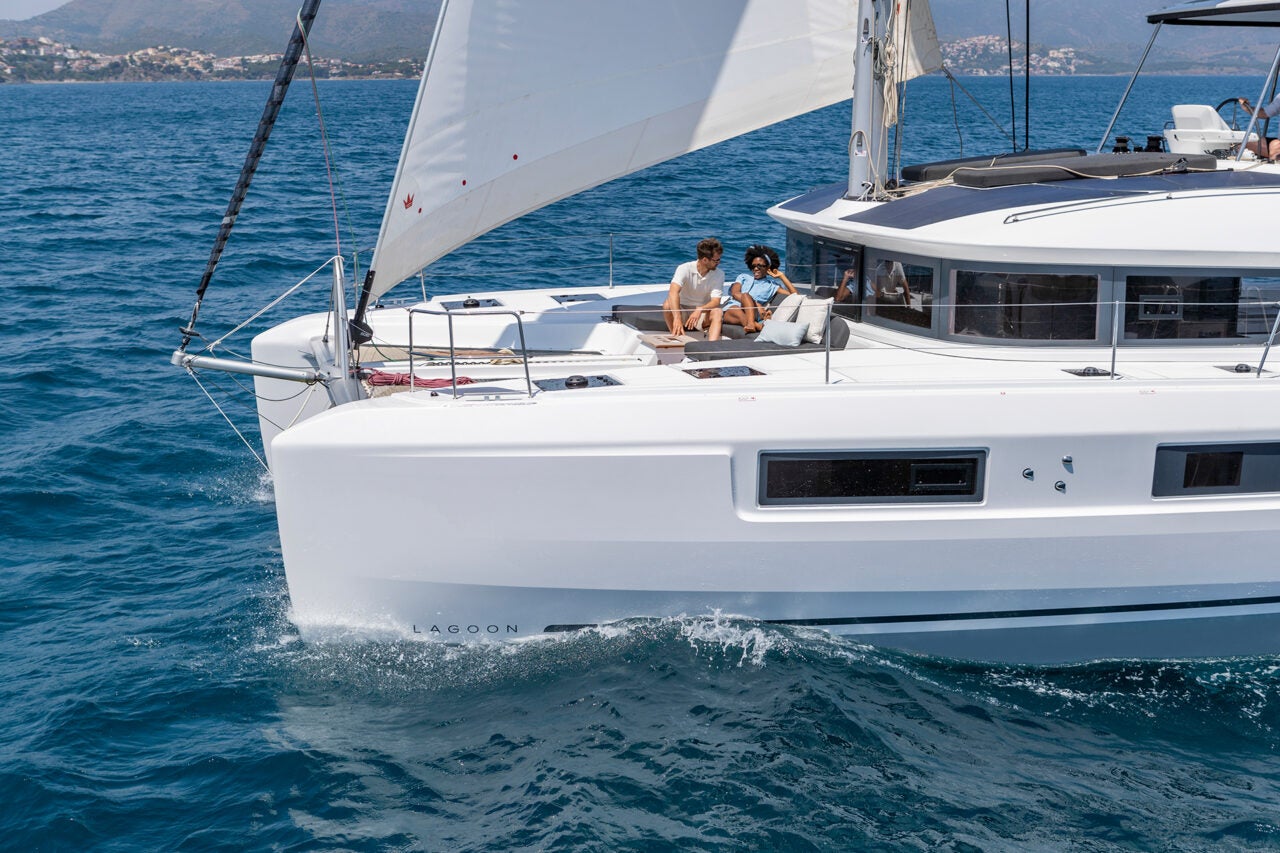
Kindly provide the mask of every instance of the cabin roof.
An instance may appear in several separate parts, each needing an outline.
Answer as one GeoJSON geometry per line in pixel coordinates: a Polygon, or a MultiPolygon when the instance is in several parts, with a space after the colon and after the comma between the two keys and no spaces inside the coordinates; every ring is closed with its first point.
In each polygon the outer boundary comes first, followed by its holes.
{"type": "MultiPolygon", "coordinates": [[[[900,229],[911,229],[972,215],[1000,210],[1085,201],[1115,199],[1163,192],[1280,187],[1280,174],[1255,172],[1213,171],[1112,179],[1094,178],[1013,185],[985,189],[957,186],[944,186],[842,217],[843,221],[900,229]]],[[[788,208],[800,210],[810,205],[803,204],[788,208]]],[[[827,195],[821,189],[812,195],[827,195]]]]}
{"type": "Polygon", "coordinates": [[[1280,3],[1276,0],[1197,0],[1175,5],[1147,14],[1147,21],[1152,24],[1236,26],[1280,26],[1280,3]]]}

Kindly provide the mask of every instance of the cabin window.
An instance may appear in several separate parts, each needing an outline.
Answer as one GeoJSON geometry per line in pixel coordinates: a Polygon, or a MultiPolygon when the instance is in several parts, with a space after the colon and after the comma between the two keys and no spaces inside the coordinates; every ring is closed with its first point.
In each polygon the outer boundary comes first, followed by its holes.
{"type": "Polygon", "coordinates": [[[934,295],[934,271],[932,267],[915,264],[892,258],[880,258],[869,267],[864,285],[864,309],[868,317],[876,317],[926,329],[932,328],[932,310],[934,295]]]}
{"type": "Polygon", "coordinates": [[[1164,497],[1280,492],[1280,443],[1262,443],[1183,445],[1162,445],[1157,448],[1153,486],[1153,497],[1164,497]]]}
{"type": "Polygon", "coordinates": [[[983,449],[954,451],[766,452],[761,454],[758,498],[761,505],[830,505],[879,503],[978,502],[982,501],[986,453],[983,449]]]}
{"type": "Polygon", "coordinates": [[[812,236],[798,231],[788,229],[787,234],[786,257],[786,264],[788,276],[794,283],[811,283],[815,281],[814,275],[815,257],[815,241],[812,236]]]}
{"type": "Polygon", "coordinates": [[[787,233],[787,262],[789,278],[802,289],[807,289],[818,298],[835,297],[834,313],[856,319],[858,308],[857,278],[862,247],[810,236],[790,229],[787,233]]]}
{"type": "Polygon", "coordinates": [[[1130,275],[1125,278],[1123,338],[1128,341],[1159,340],[1193,340],[1255,342],[1266,338],[1276,317],[1275,303],[1280,297],[1280,276],[1244,276],[1188,274],[1184,275],[1130,275]]]}
{"type": "Polygon", "coordinates": [[[951,333],[955,335],[1018,340],[1072,341],[1094,341],[1097,337],[1099,276],[1084,274],[1041,274],[956,270],[955,275],[955,308],[952,316],[951,333]]]}
{"type": "Polygon", "coordinates": [[[860,252],[859,247],[819,240],[815,246],[815,273],[813,295],[819,298],[835,298],[834,311],[847,316],[856,316],[858,299],[857,286],[860,252]]]}

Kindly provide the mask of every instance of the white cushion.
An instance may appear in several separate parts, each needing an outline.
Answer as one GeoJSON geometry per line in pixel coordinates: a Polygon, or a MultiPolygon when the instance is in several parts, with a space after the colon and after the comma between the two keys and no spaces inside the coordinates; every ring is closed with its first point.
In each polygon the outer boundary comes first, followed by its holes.
{"type": "Polygon", "coordinates": [[[809,343],[818,344],[822,342],[823,333],[829,310],[834,298],[821,299],[811,298],[804,298],[797,311],[794,321],[798,323],[806,324],[808,329],[804,339],[809,343]]]}
{"type": "Polygon", "coordinates": [[[801,293],[788,294],[784,299],[772,312],[772,318],[784,322],[791,322],[795,320],[797,311],[805,298],[801,293]]]}
{"type": "Polygon", "coordinates": [[[793,347],[798,346],[805,337],[808,328],[805,324],[792,322],[781,321],[774,319],[768,319],[764,321],[762,329],[755,339],[760,342],[774,343],[782,346],[793,347]]]}

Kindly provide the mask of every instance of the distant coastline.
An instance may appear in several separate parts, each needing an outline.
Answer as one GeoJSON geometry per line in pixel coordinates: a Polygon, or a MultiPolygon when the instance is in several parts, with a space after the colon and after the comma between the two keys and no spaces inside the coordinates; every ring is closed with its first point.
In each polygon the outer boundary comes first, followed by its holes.
{"type": "MultiPolygon", "coordinates": [[[[209,52],[170,46],[154,46],[122,54],[106,54],[85,50],[45,37],[0,38],[0,83],[168,82],[185,81],[271,80],[276,74],[282,54],[262,54],[222,57],[209,52]]],[[[1033,44],[1029,57],[1022,43],[1013,43],[1013,74],[1022,75],[1029,59],[1032,76],[1115,76],[1133,73],[1131,64],[1093,55],[1070,48],[1048,48],[1033,44]]],[[[955,76],[1002,76],[1008,73],[1010,48],[1002,36],[986,35],[944,42],[942,46],[946,66],[955,76]]],[[[409,57],[388,61],[361,63],[335,58],[315,58],[310,72],[324,79],[416,79],[422,74],[423,60],[409,57]]],[[[1258,73],[1256,68],[1225,67],[1209,62],[1149,68],[1144,74],[1205,76],[1258,73]]]]}
{"type": "MultiPolygon", "coordinates": [[[[127,82],[219,81],[226,80],[273,80],[283,54],[260,54],[245,56],[220,57],[211,53],[170,46],[149,47],[123,54],[105,54],[84,50],[45,37],[0,39],[0,83],[127,82]]],[[[421,75],[422,61],[408,58],[384,62],[357,63],[335,58],[316,58],[311,68],[316,77],[327,79],[415,79],[421,75]]]]}

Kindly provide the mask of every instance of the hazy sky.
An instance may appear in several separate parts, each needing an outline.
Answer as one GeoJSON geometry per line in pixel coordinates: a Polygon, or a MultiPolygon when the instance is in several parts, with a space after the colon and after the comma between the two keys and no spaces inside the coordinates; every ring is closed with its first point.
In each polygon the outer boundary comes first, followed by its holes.
{"type": "Polygon", "coordinates": [[[0,19],[21,20],[34,16],[53,9],[65,4],[69,0],[0,0],[0,19]]]}

